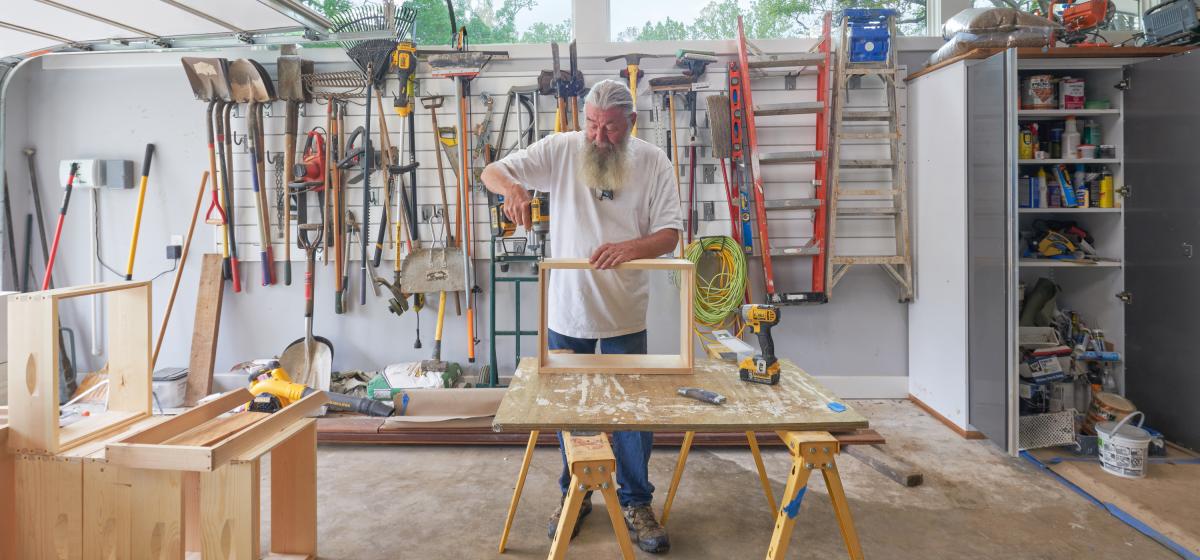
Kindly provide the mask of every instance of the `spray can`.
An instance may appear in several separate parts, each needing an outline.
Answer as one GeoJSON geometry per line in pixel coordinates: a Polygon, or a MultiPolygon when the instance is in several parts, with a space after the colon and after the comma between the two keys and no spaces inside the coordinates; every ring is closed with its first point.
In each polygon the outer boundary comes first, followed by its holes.
{"type": "Polygon", "coordinates": [[[1101,175],[1099,189],[1100,193],[1099,208],[1115,208],[1113,176],[1109,169],[1105,167],[1101,175]]]}

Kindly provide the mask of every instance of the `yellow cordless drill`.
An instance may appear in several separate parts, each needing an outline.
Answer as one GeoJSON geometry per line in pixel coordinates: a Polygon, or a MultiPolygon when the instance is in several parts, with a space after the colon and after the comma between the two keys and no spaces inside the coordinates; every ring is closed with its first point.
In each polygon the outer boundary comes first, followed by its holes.
{"type": "Polygon", "coordinates": [[[739,364],[739,376],[741,380],[749,382],[773,385],[779,383],[780,367],[774,352],[773,339],[771,335],[771,328],[779,323],[778,307],[773,305],[748,304],[741,306],[741,317],[759,339],[760,353],[743,359],[739,364]]]}

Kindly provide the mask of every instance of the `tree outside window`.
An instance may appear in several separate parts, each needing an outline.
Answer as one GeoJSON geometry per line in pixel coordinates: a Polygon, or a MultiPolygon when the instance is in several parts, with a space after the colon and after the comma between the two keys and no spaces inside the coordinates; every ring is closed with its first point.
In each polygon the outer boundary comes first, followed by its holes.
{"type": "MultiPolygon", "coordinates": [[[[467,36],[469,44],[542,43],[570,41],[573,35],[571,15],[571,0],[453,0],[456,23],[467,28],[467,36]]],[[[449,45],[453,36],[445,0],[410,0],[403,3],[418,10],[415,25],[417,45],[449,45]]],[[[329,18],[366,3],[360,0],[303,0],[306,5],[329,18]]]]}
{"type": "Polygon", "coordinates": [[[650,4],[643,0],[610,0],[611,38],[616,41],[727,40],[737,37],[737,16],[743,17],[746,34],[749,38],[768,39],[820,36],[822,16],[827,11],[839,12],[847,8],[890,8],[898,11],[897,29],[904,35],[926,35],[927,0],[711,0],[706,3],[684,0],[658,0],[650,4]]]}

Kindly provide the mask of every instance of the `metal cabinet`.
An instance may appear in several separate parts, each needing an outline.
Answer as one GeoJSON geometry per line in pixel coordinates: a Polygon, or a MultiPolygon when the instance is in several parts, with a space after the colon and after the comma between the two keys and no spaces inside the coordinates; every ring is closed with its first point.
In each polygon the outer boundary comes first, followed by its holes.
{"type": "Polygon", "coordinates": [[[1200,408],[1191,404],[1200,393],[1200,378],[1187,366],[1184,339],[1200,332],[1200,294],[1190,288],[1200,284],[1200,263],[1193,245],[1200,242],[1200,158],[1195,157],[1195,131],[1200,129],[1200,107],[1193,102],[1200,90],[1200,53],[1187,53],[1161,58],[1024,58],[1012,49],[986,58],[960,61],[915,79],[909,88],[915,226],[916,292],[909,316],[910,393],[962,433],[981,433],[1011,453],[1019,452],[1018,381],[1018,314],[1020,287],[1046,275],[1065,288],[1059,305],[1080,311],[1104,330],[1125,360],[1115,372],[1117,390],[1126,394],[1168,438],[1192,448],[1200,448],[1200,408]],[[1017,180],[1044,162],[1017,159],[1017,133],[1020,122],[1062,118],[1063,112],[1019,110],[1018,87],[1022,76],[1042,71],[1087,77],[1089,96],[1110,98],[1111,108],[1075,112],[1100,122],[1107,142],[1117,145],[1117,157],[1103,162],[1114,173],[1116,185],[1130,189],[1117,208],[1055,209],[1017,208],[1017,180]],[[1072,219],[1094,230],[1102,253],[1113,260],[1096,266],[1020,259],[1020,231],[1040,219],[1072,219]]]}

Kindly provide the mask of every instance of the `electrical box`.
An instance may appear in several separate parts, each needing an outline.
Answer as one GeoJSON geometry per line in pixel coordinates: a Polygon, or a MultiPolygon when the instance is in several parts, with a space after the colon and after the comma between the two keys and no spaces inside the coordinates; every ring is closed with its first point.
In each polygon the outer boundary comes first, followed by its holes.
{"type": "Polygon", "coordinates": [[[59,167],[59,178],[60,186],[65,187],[72,163],[78,163],[79,167],[76,173],[74,188],[101,188],[126,189],[134,187],[134,165],[132,160],[114,160],[80,159],[78,160],[61,160],[59,167]]]}

